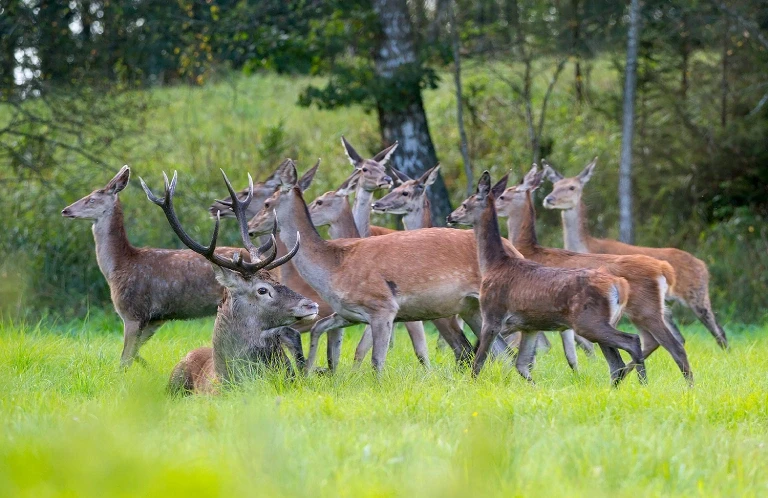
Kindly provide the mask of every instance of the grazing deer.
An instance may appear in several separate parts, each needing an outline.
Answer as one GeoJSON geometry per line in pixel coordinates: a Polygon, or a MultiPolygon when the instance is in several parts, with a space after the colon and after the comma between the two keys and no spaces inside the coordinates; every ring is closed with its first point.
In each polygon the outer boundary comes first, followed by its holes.
{"type": "Polygon", "coordinates": [[[225,288],[224,297],[219,305],[213,332],[212,347],[198,348],[189,353],[173,370],[169,384],[169,392],[214,393],[219,382],[238,383],[252,368],[277,367],[291,371],[290,363],[284,353],[281,344],[285,343],[294,355],[298,367],[302,369],[304,361],[299,332],[286,326],[298,321],[316,318],[318,305],[278,282],[269,274],[269,270],[276,268],[290,260],[299,250],[299,237],[291,251],[276,260],[276,243],[274,235],[266,245],[259,248],[253,245],[247,232],[247,209],[253,197],[253,185],[249,175],[250,187],[245,197],[241,201],[222,171],[232,199],[227,203],[221,202],[232,209],[239,223],[242,241],[250,257],[250,262],[245,262],[237,252],[230,260],[215,252],[219,226],[218,214],[210,244],[203,246],[191,238],[182,227],[174,210],[173,199],[177,183],[177,173],[169,183],[165,173],[165,194],[163,198],[156,197],[141,178],[141,184],[149,200],[161,207],[172,229],[187,247],[210,262],[217,279],[225,288]]]}
{"type": "MultiPolygon", "coordinates": [[[[717,322],[711,304],[709,293],[709,273],[706,264],[689,253],[675,248],[652,248],[631,245],[608,239],[598,239],[591,236],[588,230],[586,208],[582,199],[583,189],[593,174],[597,157],[576,176],[567,178],[545,162],[545,173],[553,184],[553,190],[544,200],[544,208],[561,210],[565,248],[577,252],[606,254],[633,255],[640,254],[668,262],[675,270],[677,279],[676,284],[669,294],[672,299],[681,303],[690,308],[711,333],[721,348],[727,349],[728,344],[725,332],[717,322]]],[[[666,320],[680,341],[685,341],[669,315],[666,320]]]]}
{"type": "Polygon", "coordinates": [[[480,296],[483,323],[480,341],[473,366],[473,376],[478,375],[488,354],[489,345],[503,332],[519,330],[523,332],[516,364],[519,373],[530,382],[530,368],[534,355],[536,331],[545,330],[563,330],[569,328],[599,345],[609,364],[612,382],[616,385],[633,367],[637,368],[641,381],[645,381],[645,368],[639,337],[619,331],[615,326],[628,299],[629,285],[625,279],[596,270],[551,268],[516,256],[505,249],[499,229],[494,197],[502,191],[492,192],[490,175],[486,170],[479,181],[476,194],[467,199],[448,218],[449,223],[460,223],[473,226],[482,281],[480,296]],[[627,351],[633,359],[629,366],[625,366],[617,349],[627,351]]]}
{"type": "MultiPolygon", "coordinates": [[[[362,173],[359,169],[346,179],[338,189],[324,193],[309,204],[308,209],[312,222],[316,227],[329,225],[329,234],[332,239],[351,238],[360,238],[348,200],[348,195],[356,189],[362,173]]],[[[471,346],[464,335],[458,322],[453,326],[455,319],[447,318],[432,320],[441,335],[447,337],[446,341],[452,348],[458,362],[467,361],[471,353],[471,346]]],[[[422,322],[404,322],[419,360],[424,364],[428,364],[428,351],[422,322]]],[[[356,349],[354,359],[355,365],[359,365],[363,360],[372,346],[371,327],[367,326],[356,349]]],[[[378,234],[373,230],[372,235],[378,234]]],[[[388,233],[395,232],[391,229],[388,233]]]]}
{"type": "MultiPolygon", "coordinates": [[[[437,228],[400,232],[370,238],[329,240],[322,239],[313,224],[301,191],[297,186],[295,165],[282,170],[280,188],[269,201],[281,223],[280,237],[287,246],[293,245],[299,232],[304,249],[292,260],[300,274],[334,309],[334,314],[319,321],[312,327],[310,350],[307,360],[307,370],[313,367],[319,336],[328,329],[343,328],[358,323],[366,323],[372,326],[373,342],[372,364],[378,372],[383,367],[394,322],[427,320],[459,314],[478,335],[481,327],[477,297],[480,283],[480,278],[472,234],[466,231],[443,228],[437,228]]],[[[251,236],[270,232],[274,226],[275,214],[264,208],[249,224],[251,236]]],[[[507,349],[502,339],[493,344],[494,352],[502,353],[507,349]]],[[[512,244],[507,243],[509,252],[516,252],[512,244]]]]}
{"type": "Polygon", "coordinates": [[[544,174],[534,165],[519,185],[506,189],[496,200],[497,213],[508,218],[510,239],[525,258],[547,266],[565,268],[586,268],[599,269],[609,274],[626,279],[629,285],[630,292],[624,312],[637,328],[641,337],[644,360],[660,345],[669,352],[685,377],[692,383],[693,377],[683,344],[677,340],[664,321],[665,299],[668,289],[675,286],[675,275],[671,265],[663,261],[640,255],[621,256],[602,254],[586,254],[560,249],[542,247],[538,244],[535,222],[535,209],[532,199],[532,192],[540,186],[544,174]]]}
{"type": "MultiPolygon", "coordinates": [[[[164,321],[197,318],[215,314],[223,291],[206,259],[192,251],[134,247],[128,240],[125,229],[123,211],[118,195],[129,183],[130,167],[124,166],[103,188],[98,189],[62,210],[62,216],[92,220],[98,266],[109,284],[112,302],[124,325],[124,345],[121,357],[121,365],[128,368],[134,360],[147,364],[139,354],[139,350],[154,334],[164,321]]],[[[230,256],[241,249],[224,247],[217,250],[219,256],[230,256]]]]}

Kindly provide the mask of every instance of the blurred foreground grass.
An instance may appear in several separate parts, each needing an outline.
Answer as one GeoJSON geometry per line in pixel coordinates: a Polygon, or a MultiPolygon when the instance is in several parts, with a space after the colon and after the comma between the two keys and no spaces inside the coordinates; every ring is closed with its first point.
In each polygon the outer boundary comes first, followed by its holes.
{"type": "Polygon", "coordinates": [[[83,322],[34,326],[4,322],[0,331],[0,496],[277,496],[302,495],[325,496],[660,496],[765,496],[768,492],[768,340],[762,327],[732,332],[732,351],[722,353],[702,327],[684,329],[697,386],[689,391],[667,353],[658,352],[648,361],[649,385],[641,388],[634,375],[619,389],[609,389],[605,361],[580,356],[581,374],[570,373],[557,338],[551,335],[555,347],[537,361],[534,387],[494,364],[476,381],[453,367],[449,353],[433,353],[433,368],[427,372],[418,366],[402,329],[380,380],[367,368],[351,370],[352,351],[361,329],[348,329],[340,370],[335,376],[303,378],[291,383],[275,378],[261,379],[218,397],[167,398],[163,391],[171,368],[189,349],[210,342],[211,320],[166,324],[142,351],[152,369],[134,368],[124,373],[117,368],[122,339],[116,320],[100,315],[83,322]]]}

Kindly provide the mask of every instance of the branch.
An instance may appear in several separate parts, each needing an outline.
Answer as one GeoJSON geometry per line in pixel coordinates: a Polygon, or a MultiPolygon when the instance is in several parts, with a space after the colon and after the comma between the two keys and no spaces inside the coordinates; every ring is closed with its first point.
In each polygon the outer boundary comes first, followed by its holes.
{"type": "Polygon", "coordinates": [[[740,14],[727,6],[724,2],[715,1],[713,0],[713,4],[720,10],[731,17],[740,25],[745,29],[755,35],[755,37],[764,48],[768,51],[768,38],[762,34],[758,25],[754,22],[745,18],[740,14]]]}

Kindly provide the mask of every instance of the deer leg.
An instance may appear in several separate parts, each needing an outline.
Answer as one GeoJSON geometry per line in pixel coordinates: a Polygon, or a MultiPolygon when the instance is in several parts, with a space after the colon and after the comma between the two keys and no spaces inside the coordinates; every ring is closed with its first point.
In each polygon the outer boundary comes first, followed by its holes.
{"type": "MultiPolygon", "coordinates": [[[[633,323],[637,326],[639,330],[653,337],[654,341],[668,351],[690,385],[693,385],[693,376],[684,346],[678,341],[667,327],[663,320],[660,316],[653,316],[649,317],[641,317],[638,319],[633,318],[633,323]]],[[[643,352],[645,359],[645,349],[643,352]]]]}
{"type": "MultiPolygon", "coordinates": [[[[510,357],[514,354],[498,331],[494,337],[493,343],[490,346],[490,353],[495,358],[499,358],[511,365],[510,357]]],[[[460,316],[468,324],[470,328],[477,337],[482,338],[482,327],[484,326],[484,322],[479,312],[460,316]]]]}
{"type": "Polygon", "coordinates": [[[517,369],[521,376],[529,382],[533,383],[533,380],[530,374],[530,368],[532,367],[535,356],[539,333],[529,333],[523,332],[517,357],[516,364],[517,369]]]}
{"type": "Polygon", "coordinates": [[[409,334],[417,358],[422,365],[426,367],[430,367],[430,363],[428,355],[428,347],[424,330],[423,323],[419,321],[420,322],[405,322],[404,324],[409,334]]]}
{"type": "Polygon", "coordinates": [[[368,352],[372,348],[373,344],[372,334],[370,325],[366,325],[362,336],[356,348],[354,359],[354,367],[357,368],[360,366],[368,352]]]}
{"type": "Polygon", "coordinates": [[[349,326],[353,324],[337,314],[334,313],[314,323],[310,331],[310,348],[306,366],[306,372],[311,372],[316,361],[317,351],[320,336],[329,329],[342,328],[349,326]]]}
{"type": "Polygon", "coordinates": [[[699,320],[703,323],[713,336],[722,349],[728,349],[728,343],[725,332],[717,322],[713,311],[711,305],[708,293],[705,288],[704,298],[700,300],[702,302],[691,302],[690,307],[699,320]]]}
{"type": "Polygon", "coordinates": [[[293,357],[296,364],[296,368],[300,371],[304,371],[306,362],[303,353],[301,334],[296,330],[290,327],[284,327],[279,336],[281,342],[290,352],[293,357]]]}
{"type": "Polygon", "coordinates": [[[140,344],[139,340],[142,328],[141,323],[138,321],[123,319],[124,327],[124,347],[121,356],[121,367],[126,368],[130,367],[136,357],[137,357],[140,344]]]}
{"type": "Polygon", "coordinates": [[[620,355],[619,351],[615,348],[606,346],[599,344],[599,346],[609,366],[609,372],[611,380],[611,384],[615,387],[624,379],[629,371],[620,355]]]}
{"type": "MultiPolygon", "coordinates": [[[[574,327],[575,332],[580,335],[591,341],[599,344],[605,356],[606,354],[606,347],[620,349],[629,353],[632,358],[632,363],[628,366],[626,371],[622,376],[620,373],[616,379],[612,371],[612,380],[617,383],[633,368],[637,368],[641,382],[647,381],[643,356],[639,337],[635,335],[623,332],[613,327],[607,322],[602,322],[592,326],[582,326],[574,327]]],[[[605,359],[611,364],[609,357],[613,354],[611,352],[605,359]]]]}
{"type": "Polygon", "coordinates": [[[686,341],[684,337],[678,327],[674,319],[672,311],[669,306],[665,306],[664,315],[664,320],[668,328],[679,342],[684,345],[686,341]]]}
{"type": "Polygon", "coordinates": [[[343,329],[332,329],[327,331],[327,361],[330,372],[334,372],[338,365],[343,339],[343,329]]]}
{"type": "MultiPolygon", "coordinates": [[[[443,343],[451,347],[454,353],[455,357],[457,363],[464,363],[468,365],[471,361],[472,351],[472,347],[464,334],[462,329],[456,316],[448,318],[441,318],[432,321],[439,333],[443,343]]],[[[441,343],[438,340],[438,349],[441,343]]]]}
{"type": "Polygon", "coordinates": [[[585,339],[579,335],[574,333],[574,338],[577,346],[583,350],[588,357],[595,357],[594,347],[593,343],[585,339]]]}
{"type": "MultiPolygon", "coordinates": [[[[479,338],[479,344],[476,352],[472,370],[472,375],[475,379],[479,374],[484,364],[491,347],[498,337],[500,332],[500,324],[496,320],[492,325],[490,320],[486,318],[483,322],[479,338]]],[[[472,326],[470,321],[465,318],[465,321],[472,326]]]]}
{"type": "Polygon", "coordinates": [[[371,327],[373,343],[372,358],[372,364],[374,369],[378,374],[382,371],[386,358],[388,352],[390,336],[392,335],[393,328],[396,311],[393,311],[387,314],[383,314],[372,318],[370,323],[371,327]]]}
{"type": "Polygon", "coordinates": [[[564,351],[566,359],[570,367],[574,371],[578,371],[578,361],[576,351],[575,332],[571,329],[567,329],[560,333],[564,351]]]}

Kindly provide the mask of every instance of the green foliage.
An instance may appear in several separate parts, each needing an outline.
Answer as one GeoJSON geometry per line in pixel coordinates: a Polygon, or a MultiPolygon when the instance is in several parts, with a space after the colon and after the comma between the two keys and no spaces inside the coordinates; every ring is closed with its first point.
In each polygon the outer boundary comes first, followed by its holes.
{"type": "Polygon", "coordinates": [[[765,400],[768,395],[768,344],[764,328],[753,328],[733,334],[732,351],[723,353],[700,326],[684,330],[698,385],[689,390],[669,356],[659,350],[648,361],[649,384],[641,387],[633,374],[619,389],[610,389],[604,360],[579,357],[582,372],[575,376],[566,366],[558,340],[551,352],[537,359],[534,387],[493,363],[473,382],[466,371],[456,371],[448,354],[433,355],[433,368],[425,372],[416,362],[402,327],[382,378],[376,378],[367,366],[355,372],[349,363],[362,328],[347,330],[340,371],[332,377],[302,377],[291,383],[270,375],[215,397],[168,398],[163,391],[172,367],[189,349],[209,343],[212,320],[168,324],[147,345],[143,353],[152,367],[121,371],[117,365],[121,342],[118,321],[95,316],[84,322],[34,325],[3,323],[0,327],[0,490],[2,496],[270,496],[467,496],[623,496],[656,495],[759,496],[766,490],[768,415],[765,400]]]}

